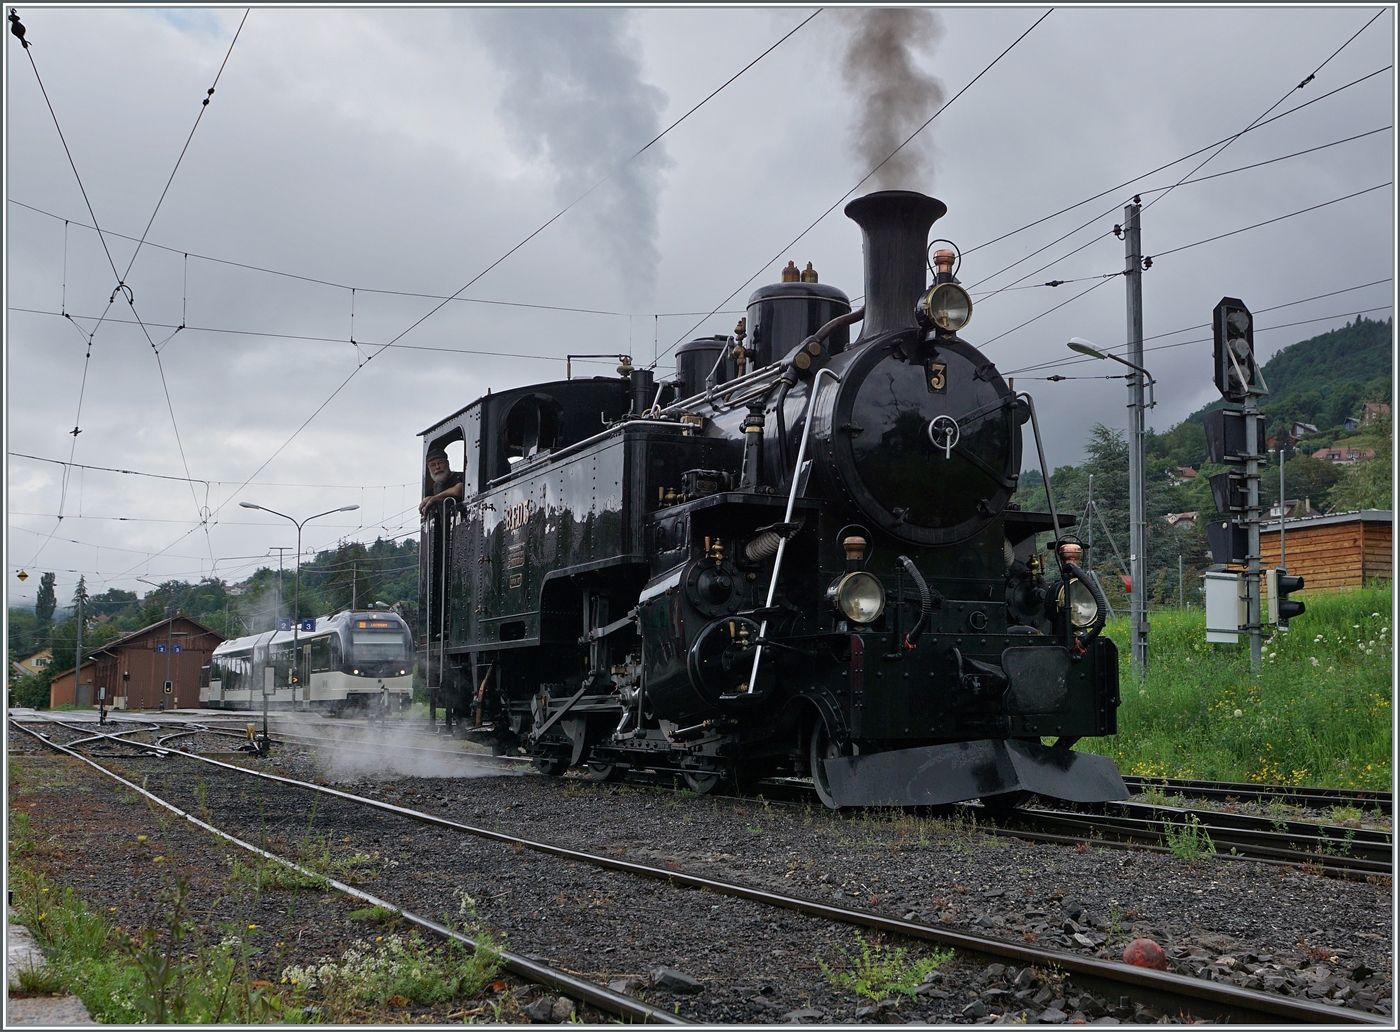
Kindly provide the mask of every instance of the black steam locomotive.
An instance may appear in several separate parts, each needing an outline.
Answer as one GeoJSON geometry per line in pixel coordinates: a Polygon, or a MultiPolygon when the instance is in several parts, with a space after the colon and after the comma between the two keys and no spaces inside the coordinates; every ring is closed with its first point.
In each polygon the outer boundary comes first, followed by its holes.
{"type": "Polygon", "coordinates": [[[854,312],[846,295],[790,263],[780,283],[758,289],[733,336],[695,340],[678,349],[675,378],[662,382],[624,357],[618,375],[535,384],[484,396],[423,432],[425,452],[459,443],[465,458],[465,496],[431,509],[423,523],[419,661],[434,699],[467,737],[531,757],[550,775],[579,764],[604,781],[634,768],[679,772],[696,792],[778,774],[810,775],[827,806],[1013,802],[1031,793],[1082,802],[1124,798],[1127,790],[1111,760],[1071,749],[1080,737],[1114,734],[1119,701],[1117,649],[1101,632],[1107,604],[1061,540],[1066,520],[1012,505],[1032,399],[1013,393],[990,360],[956,334],[971,316],[971,299],[954,277],[954,252],[940,250],[926,267],[929,228],[947,207],[923,194],[891,190],[858,198],[845,209],[864,231],[866,305],[854,312]],[[1056,539],[1042,556],[1035,541],[1048,530],[1056,539]]]}

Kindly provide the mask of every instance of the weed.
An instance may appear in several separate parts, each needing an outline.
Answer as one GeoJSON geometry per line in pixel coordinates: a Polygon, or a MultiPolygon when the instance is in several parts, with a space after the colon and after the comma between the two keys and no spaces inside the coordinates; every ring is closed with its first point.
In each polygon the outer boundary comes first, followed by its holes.
{"type": "Polygon", "coordinates": [[[198,809],[207,816],[209,815],[208,799],[209,787],[207,783],[202,781],[194,785],[193,792],[198,809]]]}
{"type": "Polygon", "coordinates": [[[1164,835],[1168,849],[1177,858],[1189,861],[1193,861],[1216,853],[1216,849],[1208,833],[1201,829],[1199,819],[1193,814],[1189,814],[1179,827],[1164,820],[1164,835]]]}
{"type": "Polygon", "coordinates": [[[1342,824],[1353,821],[1361,821],[1364,812],[1358,807],[1346,805],[1340,805],[1331,807],[1331,816],[1334,823],[1342,824]]]}
{"type": "Polygon", "coordinates": [[[43,966],[35,968],[27,967],[16,970],[10,986],[11,992],[20,992],[34,994],[56,994],[62,992],[65,987],[63,979],[50,967],[43,966]]]}
{"type": "Polygon", "coordinates": [[[230,877],[250,885],[258,890],[326,892],[331,888],[329,882],[319,874],[298,870],[270,860],[256,858],[250,866],[237,859],[232,860],[230,877]]]}
{"type": "MultiPolygon", "coordinates": [[[[502,960],[486,933],[477,930],[477,947],[474,951],[452,938],[439,947],[428,944],[416,933],[377,937],[375,942],[362,941],[348,948],[337,961],[324,957],[320,963],[307,966],[289,966],[282,971],[282,981],[300,991],[317,990],[331,1011],[348,1010],[356,1000],[384,1004],[393,997],[402,997],[408,1002],[426,1005],[477,994],[492,980],[502,960]]],[[[345,1013],[334,1013],[327,1016],[343,1020],[345,1013]]]]}
{"type": "Polygon", "coordinates": [[[853,957],[841,950],[843,963],[838,967],[829,966],[820,956],[815,958],[823,975],[833,987],[847,989],[873,1000],[882,1000],[896,993],[913,997],[926,975],[953,957],[953,950],[935,950],[925,957],[910,961],[904,948],[884,946],[877,938],[869,942],[857,935],[861,948],[859,957],[853,957]]]}
{"type": "Polygon", "coordinates": [[[348,915],[350,920],[386,925],[396,925],[400,919],[399,913],[387,907],[377,905],[372,907],[353,910],[348,915]]]}

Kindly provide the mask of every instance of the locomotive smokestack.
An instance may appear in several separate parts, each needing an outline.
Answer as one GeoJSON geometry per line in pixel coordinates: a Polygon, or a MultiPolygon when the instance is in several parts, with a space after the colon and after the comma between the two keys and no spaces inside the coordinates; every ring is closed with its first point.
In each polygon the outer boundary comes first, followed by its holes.
{"type": "Polygon", "coordinates": [[[861,227],[864,240],[865,315],[860,338],[865,339],[892,330],[916,326],[915,305],[927,286],[926,257],[929,230],[932,224],[946,213],[946,205],[931,197],[914,191],[881,191],[855,199],[845,207],[845,213],[861,227]]]}

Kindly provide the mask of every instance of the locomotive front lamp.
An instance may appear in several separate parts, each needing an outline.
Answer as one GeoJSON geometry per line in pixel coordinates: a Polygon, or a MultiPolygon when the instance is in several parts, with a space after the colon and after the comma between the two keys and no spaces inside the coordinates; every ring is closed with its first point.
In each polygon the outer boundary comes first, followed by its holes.
{"type": "MultiPolygon", "coordinates": [[[[1074,578],[1069,581],[1068,612],[1072,626],[1077,630],[1086,630],[1094,625],[1099,615],[1098,605],[1090,590],[1081,580],[1074,578]]],[[[1064,589],[1062,586],[1059,600],[1063,608],[1065,604],[1064,589]]]]}
{"type": "Polygon", "coordinates": [[[854,623],[868,625],[877,620],[883,612],[885,601],[885,592],[882,583],[876,575],[866,571],[857,571],[846,574],[833,583],[828,592],[828,600],[836,611],[854,623]]]}
{"type": "Polygon", "coordinates": [[[951,332],[956,332],[968,324],[972,313],[972,301],[967,291],[957,283],[945,282],[933,286],[921,301],[919,306],[927,320],[940,330],[951,332]]]}

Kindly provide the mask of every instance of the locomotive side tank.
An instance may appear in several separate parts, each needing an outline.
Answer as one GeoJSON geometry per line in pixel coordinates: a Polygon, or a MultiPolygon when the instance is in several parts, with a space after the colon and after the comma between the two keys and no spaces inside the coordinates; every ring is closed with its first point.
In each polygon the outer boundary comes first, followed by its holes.
{"type": "Polygon", "coordinates": [[[465,496],[425,515],[420,659],[432,692],[468,736],[532,756],[548,774],[582,763],[598,778],[618,777],[631,767],[680,772],[697,791],[776,774],[810,775],[826,805],[934,805],[970,799],[1007,803],[1031,793],[1078,801],[1124,798],[1127,793],[1112,761],[1071,748],[1081,737],[1114,734],[1118,696],[1116,649],[1100,632],[1107,606],[1064,538],[1065,520],[1012,507],[1031,405],[959,331],[971,315],[971,302],[952,274],[952,254],[939,251],[932,286],[925,272],[928,229],[946,210],[941,201],[913,192],[887,191],[856,199],[846,209],[865,235],[865,307],[852,313],[845,294],[790,264],[782,283],[757,290],[734,336],[684,345],[669,384],[623,360],[617,376],[539,384],[487,396],[423,432],[425,450],[462,440],[467,461],[465,496]],[[1037,533],[1054,534],[1049,552],[1036,552],[1037,533]]]}

